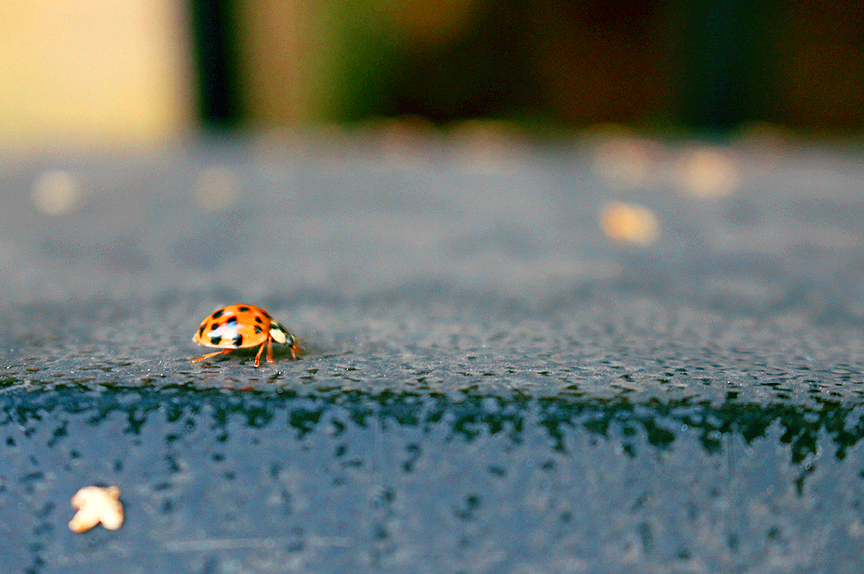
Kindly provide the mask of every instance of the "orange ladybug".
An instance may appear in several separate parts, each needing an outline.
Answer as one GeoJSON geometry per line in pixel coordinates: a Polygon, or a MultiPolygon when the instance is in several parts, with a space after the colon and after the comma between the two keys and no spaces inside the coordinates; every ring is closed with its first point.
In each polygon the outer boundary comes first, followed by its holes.
{"type": "Polygon", "coordinates": [[[194,362],[242,348],[260,347],[256,356],[254,366],[258,368],[260,358],[265,346],[267,347],[267,362],[273,362],[272,351],[272,341],[288,345],[293,359],[297,358],[301,350],[297,340],[287,329],[270,316],[265,310],[252,305],[236,304],[222,308],[214,312],[203,321],[193,337],[193,341],[203,346],[221,348],[221,351],[206,354],[198,358],[190,359],[194,362]]]}

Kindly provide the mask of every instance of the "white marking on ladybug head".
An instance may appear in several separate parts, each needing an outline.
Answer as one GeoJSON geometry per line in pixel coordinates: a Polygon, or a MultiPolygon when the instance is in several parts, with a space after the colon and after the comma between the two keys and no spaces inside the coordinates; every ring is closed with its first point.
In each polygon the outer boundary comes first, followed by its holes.
{"type": "Polygon", "coordinates": [[[282,344],[286,343],[288,336],[288,331],[282,326],[278,322],[272,321],[270,327],[270,335],[274,341],[282,344]]]}

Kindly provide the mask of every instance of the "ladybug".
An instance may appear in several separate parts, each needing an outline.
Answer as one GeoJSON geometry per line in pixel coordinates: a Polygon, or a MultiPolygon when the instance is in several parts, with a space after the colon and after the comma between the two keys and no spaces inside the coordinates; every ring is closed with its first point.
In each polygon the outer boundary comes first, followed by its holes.
{"type": "Polygon", "coordinates": [[[242,348],[260,347],[255,358],[255,367],[259,367],[259,360],[266,345],[267,349],[267,361],[272,363],[272,340],[289,346],[292,358],[296,359],[301,350],[296,338],[284,327],[274,319],[264,310],[253,305],[235,304],[220,309],[214,312],[203,321],[193,337],[193,341],[203,346],[221,348],[221,351],[206,354],[198,358],[190,359],[194,362],[242,348]]]}

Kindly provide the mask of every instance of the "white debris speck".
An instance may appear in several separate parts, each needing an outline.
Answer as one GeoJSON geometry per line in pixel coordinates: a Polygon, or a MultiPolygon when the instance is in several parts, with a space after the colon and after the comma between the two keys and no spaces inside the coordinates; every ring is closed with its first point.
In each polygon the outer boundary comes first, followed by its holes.
{"type": "Polygon", "coordinates": [[[94,527],[101,522],[106,529],[115,530],[120,528],[124,519],[123,507],[119,499],[121,492],[118,486],[101,487],[95,486],[82,487],[72,498],[71,505],[78,510],[69,523],[69,528],[74,532],[79,533],[87,531],[94,527]]]}

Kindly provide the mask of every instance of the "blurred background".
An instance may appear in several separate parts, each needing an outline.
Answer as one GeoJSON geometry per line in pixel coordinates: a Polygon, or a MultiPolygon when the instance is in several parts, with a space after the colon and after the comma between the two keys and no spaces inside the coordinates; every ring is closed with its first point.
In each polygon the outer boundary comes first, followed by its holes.
{"type": "Polygon", "coordinates": [[[149,145],[206,129],[229,130],[375,122],[387,118],[409,118],[409,125],[446,127],[477,118],[500,120],[524,130],[544,133],[618,124],[653,134],[727,134],[768,128],[819,137],[856,137],[864,124],[864,10],[858,1],[642,0],[178,0],[8,0],[0,8],[0,145],[13,146],[68,142],[101,145],[149,145]]]}

